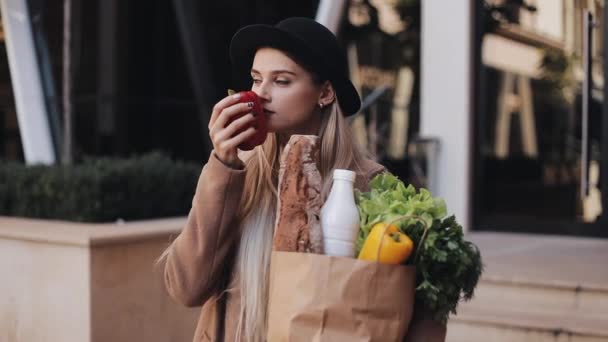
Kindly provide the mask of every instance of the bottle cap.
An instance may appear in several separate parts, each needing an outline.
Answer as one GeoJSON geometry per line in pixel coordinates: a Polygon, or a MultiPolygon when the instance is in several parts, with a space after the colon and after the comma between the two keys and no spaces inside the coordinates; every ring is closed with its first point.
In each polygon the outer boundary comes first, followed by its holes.
{"type": "Polygon", "coordinates": [[[335,169],[333,175],[333,179],[336,180],[336,179],[345,180],[349,181],[354,182],[356,177],[356,173],[352,171],[343,169],[335,169]]]}

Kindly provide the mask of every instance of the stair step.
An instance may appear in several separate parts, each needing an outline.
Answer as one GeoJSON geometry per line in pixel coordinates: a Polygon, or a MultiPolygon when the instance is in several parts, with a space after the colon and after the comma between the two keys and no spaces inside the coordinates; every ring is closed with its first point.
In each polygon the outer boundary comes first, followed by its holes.
{"type": "Polygon", "coordinates": [[[571,311],[588,314],[608,315],[608,267],[604,266],[608,258],[608,240],[525,234],[495,233],[471,233],[466,237],[477,244],[480,249],[486,268],[476,291],[474,301],[476,306],[493,306],[497,301],[507,304],[509,308],[523,311],[528,310],[554,311],[558,312],[571,311]]]}
{"type": "Polygon", "coordinates": [[[527,310],[538,311],[571,312],[586,314],[608,315],[608,290],[601,288],[587,287],[579,285],[558,284],[552,283],[545,284],[522,281],[491,279],[484,278],[478,285],[473,302],[478,307],[493,307],[498,303],[502,303],[512,309],[523,311],[527,310]]]}
{"type": "Polygon", "coordinates": [[[457,315],[452,317],[448,324],[447,342],[472,341],[482,341],[505,342],[509,341],[527,342],[564,341],[591,342],[608,341],[608,316],[603,315],[583,314],[571,312],[559,312],[527,311],[516,310],[499,306],[492,308],[477,307],[474,305],[466,304],[461,306],[457,315]]]}
{"type": "Polygon", "coordinates": [[[477,244],[480,249],[486,267],[472,301],[459,304],[458,315],[451,317],[448,326],[447,341],[538,342],[591,342],[608,341],[608,268],[604,265],[608,259],[608,240],[538,235],[483,232],[485,233],[468,233],[467,238],[477,244]]]}

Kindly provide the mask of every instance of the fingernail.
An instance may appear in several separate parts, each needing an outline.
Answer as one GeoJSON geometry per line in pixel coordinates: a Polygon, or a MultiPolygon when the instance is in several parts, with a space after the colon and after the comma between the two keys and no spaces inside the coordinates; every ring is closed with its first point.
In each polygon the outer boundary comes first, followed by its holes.
{"type": "Polygon", "coordinates": [[[249,108],[251,108],[255,105],[254,104],[253,102],[248,102],[248,104],[247,104],[249,108]]]}
{"type": "Polygon", "coordinates": [[[234,99],[238,100],[241,96],[241,94],[239,93],[235,93],[237,94],[232,95],[233,99],[234,99]]]}

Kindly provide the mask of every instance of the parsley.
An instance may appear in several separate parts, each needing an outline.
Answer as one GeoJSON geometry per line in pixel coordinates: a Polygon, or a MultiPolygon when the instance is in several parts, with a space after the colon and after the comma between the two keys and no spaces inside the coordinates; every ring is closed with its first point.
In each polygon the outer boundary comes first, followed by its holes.
{"type": "Polygon", "coordinates": [[[451,312],[455,314],[458,303],[461,298],[467,300],[471,299],[483,269],[480,252],[474,244],[465,240],[462,228],[457,222],[454,216],[447,217],[447,207],[442,199],[433,197],[428,190],[422,188],[418,191],[411,185],[407,186],[396,177],[388,173],[383,173],[371,179],[369,192],[356,192],[356,200],[360,216],[360,228],[357,244],[357,255],[373,225],[380,222],[389,222],[404,215],[409,217],[395,222],[402,232],[408,235],[414,241],[417,257],[408,259],[408,264],[415,264],[417,273],[415,311],[417,315],[423,315],[445,324],[451,312]],[[425,227],[429,227],[423,242],[425,227]]]}

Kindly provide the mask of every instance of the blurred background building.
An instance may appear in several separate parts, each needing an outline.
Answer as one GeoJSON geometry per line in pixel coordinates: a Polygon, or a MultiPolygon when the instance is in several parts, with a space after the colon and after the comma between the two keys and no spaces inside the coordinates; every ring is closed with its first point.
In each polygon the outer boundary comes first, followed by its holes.
{"type": "MultiPolygon", "coordinates": [[[[604,111],[605,15],[604,0],[498,0],[446,2],[407,0],[352,0],[332,2],[332,17],[339,19],[337,34],[347,50],[352,76],[364,100],[364,110],[351,121],[359,142],[400,177],[443,196],[468,229],[569,234],[584,236],[608,236],[601,205],[607,201],[607,143],[602,134],[608,126],[602,119],[604,111]],[[585,14],[591,15],[592,25],[587,38],[585,14]],[[591,60],[587,72],[584,66],[586,52],[591,60]]],[[[161,149],[176,159],[203,162],[211,150],[206,128],[211,106],[230,89],[248,89],[248,76],[232,74],[227,49],[231,37],[238,28],[251,23],[273,24],[287,16],[318,16],[320,1],[213,1],[203,3],[191,0],[133,2],[112,0],[96,1],[71,0],[69,19],[70,45],[64,46],[65,1],[2,0],[2,29],[0,37],[0,155],[1,159],[51,163],[61,160],[64,131],[63,99],[65,51],[69,51],[74,160],[87,156],[128,156],[161,149]]]]}
{"type": "Polygon", "coordinates": [[[480,56],[476,68],[474,102],[475,148],[474,157],[475,169],[476,227],[482,229],[555,233],[571,233],[584,235],[605,234],[605,219],[602,215],[602,196],[606,202],[606,190],[601,179],[606,179],[606,141],[601,139],[607,123],[601,121],[604,111],[605,57],[605,1],[539,1],[488,1],[478,9],[486,13],[484,22],[477,28],[480,56]]]}
{"type": "MultiPolygon", "coordinates": [[[[228,1],[0,0],[0,162],[57,164],[70,158],[76,164],[88,156],[130,157],[159,149],[174,159],[194,162],[192,183],[211,150],[207,129],[211,107],[231,89],[242,90],[250,87],[249,75],[232,74],[228,52],[230,38],[242,26],[255,23],[273,24],[289,16],[313,17],[334,30],[346,50],[352,79],[363,98],[363,109],[350,120],[359,144],[404,181],[429,188],[433,194],[444,198],[468,234],[467,238],[479,246],[486,267],[474,300],[461,306],[448,325],[448,341],[606,341],[608,337],[608,247],[608,129],[606,91],[608,10],[604,0],[238,0],[228,1]]],[[[83,336],[125,336],[140,329],[146,340],[177,340],[166,336],[189,335],[198,313],[192,312],[191,320],[177,313],[162,293],[160,278],[154,278],[148,267],[167,243],[157,233],[162,228],[167,235],[179,232],[184,219],[108,224],[115,240],[104,238],[108,226],[73,226],[67,230],[59,224],[0,217],[3,244],[22,248],[5,248],[4,273],[23,275],[5,283],[4,321],[6,334],[56,332],[75,325],[83,336]],[[97,256],[110,250],[89,241],[118,241],[139,228],[158,239],[133,242],[149,245],[146,253],[129,251],[123,242],[114,250],[115,258],[97,256]],[[63,239],[72,240],[87,242],[71,249],[69,243],[55,243],[79,255],[31,252],[63,239]],[[75,303],[56,305],[59,291],[46,291],[51,287],[64,290],[75,303]],[[146,274],[135,281],[120,271],[124,265],[146,274]],[[76,295],[65,279],[74,279],[84,294],[76,295]],[[47,314],[49,307],[62,307],[69,315],[47,314]],[[76,315],[96,324],[73,324],[76,315]],[[45,279],[32,281],[27,277],[40,275],[45,279]],[[68,265],[59,274],[56,265],[68,265]]],[[[189,170],[166,177],[171,163],[152,162],[163,176],[135,177],[147,185],[132,191],[158,193],[158,178],[164,179],[160,187],[178,189],[189,170]]],[[[57,201],[69,202],[61,187],[56,195],[43,181],[35,188],[26,177],[21,188],[33,187],[31,198],[14,191],[24,199],[23,207],[50,191],[52,212],[57,201]]],[[[93,205],[133,180],[123,177],[121,183],[92,190],[93,205]]],[[[167,207],[165,197],[156,199],[159,207],[167,207]]],[[[184,206],[189,209],[191,194],[187,194],[184,206]]],[[[71,191],[84,193],[76,182],[71,191]]]]}

